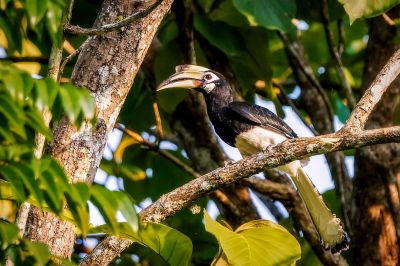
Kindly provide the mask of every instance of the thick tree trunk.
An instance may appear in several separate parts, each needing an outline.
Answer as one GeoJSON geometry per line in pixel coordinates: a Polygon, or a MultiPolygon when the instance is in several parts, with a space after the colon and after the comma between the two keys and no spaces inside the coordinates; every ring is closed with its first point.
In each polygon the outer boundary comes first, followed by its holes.
{"type": "MultiPolygon", "coordinates": [[[[353,213],[352,217],[354,229],[353,244],[355,251],[354,257],[357,264],[361,265],[398,265],[400,258],[399,238],[400,222],[400,205],[399,201],[400,183],[400,143],[378,145],[364,148],[357,150],[353,199],[353,213]]],[[[371,25],[367,50],[366,64],[364,70],[363,87],[367,88],[370,83],[387,60],[400,45],[399,39],[400,35],[395,26],[389,26],[381,16],[371,20],[371,25]]],[[[394,124],[394,120],[399,103],[400,83],[399,76],[392,84],[387,92],[372,113],[366,125],[367,129],[386,127],[394,124]]],[[[388,14],[394,19],[400,16],[400,7],[388,14]]]]}
{"type": "MultiPolygon", "coordinates": [[[[72,74],[72,80],[76,85],[87,87],[94,97],[96,104],[97,123],[94,127],[89,123],[84,123],[79,130],[69,123],[66,119],[61,120],[54,130],[54,142],[48,147],[47,152],[54,156],[64,168],[70,178],[70,182],[93,182],[94,177],[101,159],[107,136],[113,127],[128,92],[161,20],[170,8],[172,0],[165,0],[148,16],[118,30],[101,36],[92,37],[81,53],[72,74]]],[[[51,251],[55,256],[69,257],[73,248],[75,237],[72,225],[36,208],[32,208],[28,220],[25,235],[28,239],[48,244],[51,251]]],[[[136,1],[122,0],[104,0],[95,25],[98,26],[118,21],[121,17],[125,17],[142,8],[136,1]]]]}

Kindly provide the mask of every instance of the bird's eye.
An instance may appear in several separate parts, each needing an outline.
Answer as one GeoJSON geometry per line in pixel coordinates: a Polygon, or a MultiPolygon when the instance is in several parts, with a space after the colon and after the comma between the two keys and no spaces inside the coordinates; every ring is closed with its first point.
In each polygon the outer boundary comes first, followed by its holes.
{"type": "Polygon", "coordinates": [[[210,74],[206,74],[204,77],[204,79],[209,81],[210,80],[212,79],[212,75],[210,74]]]}

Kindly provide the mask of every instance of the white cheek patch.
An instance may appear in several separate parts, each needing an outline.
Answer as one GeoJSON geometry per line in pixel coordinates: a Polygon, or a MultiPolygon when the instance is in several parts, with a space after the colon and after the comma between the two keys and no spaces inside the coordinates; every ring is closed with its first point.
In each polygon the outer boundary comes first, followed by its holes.
{"type": "Polygon", "coordinates": [[[204,88],[204,90],[208,93],[209,93],[214,89],[216,85],[214,83],[211,83],[207,84],[204,88]]]}

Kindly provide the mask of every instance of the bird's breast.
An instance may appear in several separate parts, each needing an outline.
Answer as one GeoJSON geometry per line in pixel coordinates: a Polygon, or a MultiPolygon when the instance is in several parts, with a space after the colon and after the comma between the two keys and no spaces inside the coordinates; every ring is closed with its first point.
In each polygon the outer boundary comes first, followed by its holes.
{"type": "Polygon", "coordinates": [[[235,145],[239,150],[243,156],[248,156],[260,152],[270,145],[277,144],[282,142],[288,138],[275,132],[256,126],[246,131],[242,132],[236,136],[235,141],[235,145]]]}

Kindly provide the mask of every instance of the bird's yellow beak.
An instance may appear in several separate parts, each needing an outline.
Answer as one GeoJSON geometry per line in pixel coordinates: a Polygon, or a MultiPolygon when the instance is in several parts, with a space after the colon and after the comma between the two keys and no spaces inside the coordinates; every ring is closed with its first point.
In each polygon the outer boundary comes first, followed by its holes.
{"type": "Polygon", "coordinates": [[[202,87],[203,83],[203,73],[209,69],[203,67],[192,65],[180,65],[175,68],[176,73],[171,76],[167,79],[162,82],[157,89],[158,91],[170,88],[182,88],[191,89],[198,88],[202,87]]]}

